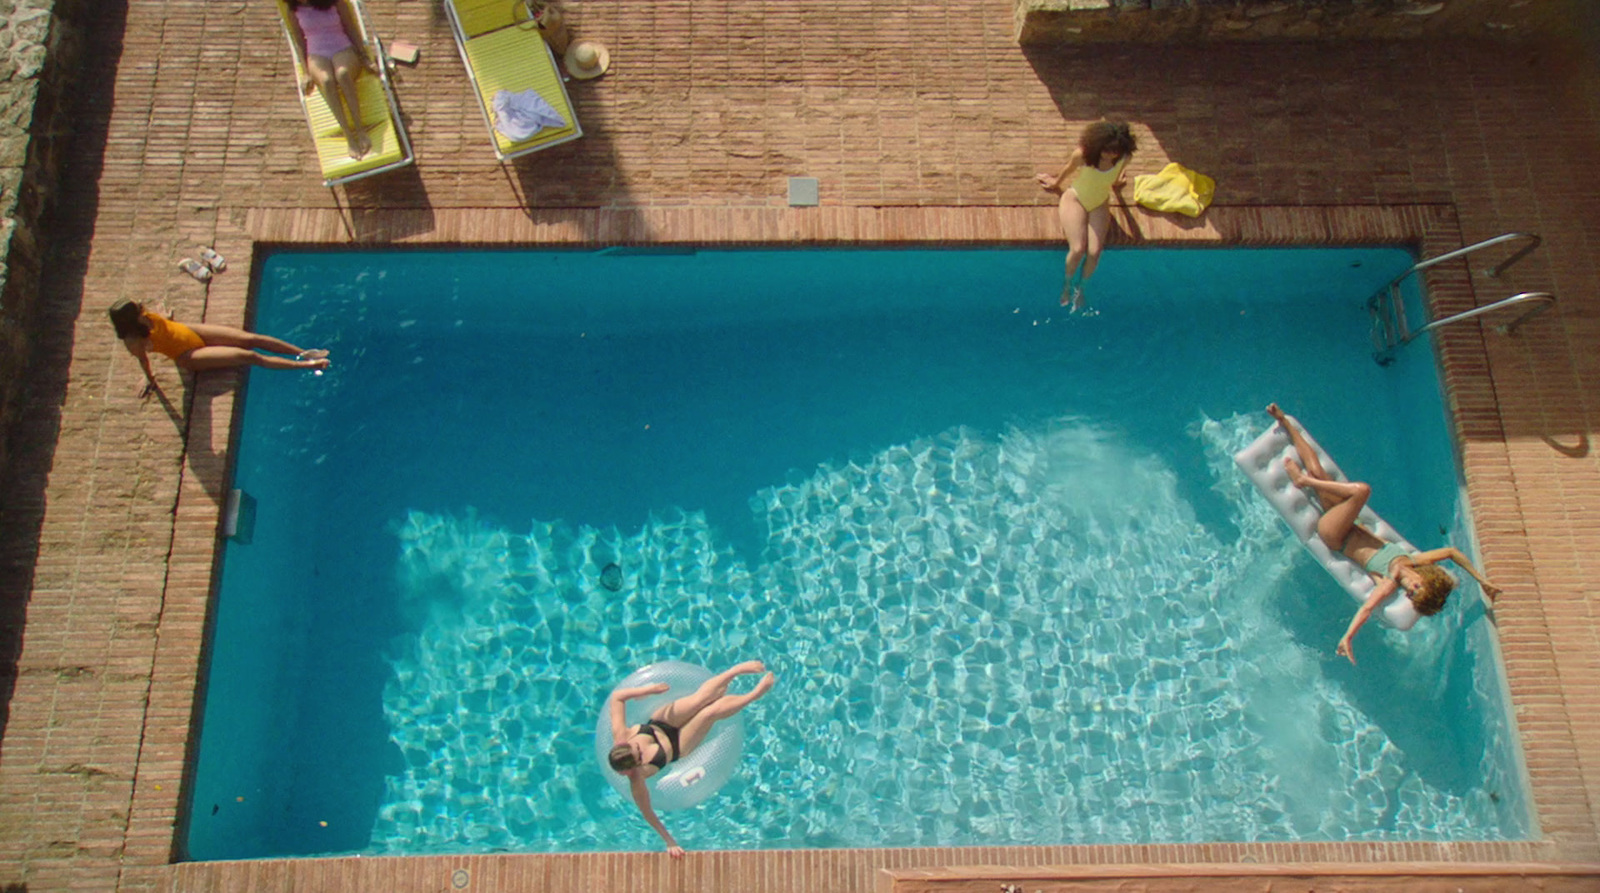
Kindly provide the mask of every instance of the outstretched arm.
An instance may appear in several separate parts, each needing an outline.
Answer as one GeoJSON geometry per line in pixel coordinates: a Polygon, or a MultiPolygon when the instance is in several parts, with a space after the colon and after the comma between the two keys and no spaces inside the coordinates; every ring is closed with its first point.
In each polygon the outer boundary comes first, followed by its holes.
{"type": "Polygon", "coordinates": [[[146,339],[140,338],[128,338],[123,340],[125,348],[137,359],[144,374],[147,382],[139,396],[144,397],[155,391],[159,391],[159,385],[154,377],[148,358],[147,352],[146,339]]]}
{"type": "Polygon", "coordinates": [[[614,743],[621,743],[626,737],[627,724],[625,718],[624,702],[648,695],[666,692],[670,687],[665,683],[657,683],[652,685],[615,689],[608,698],[608,706],[614,743]]]}
{"type": "Polygon", "coordinates": [[[297,18],[292,11],[288,11],[284,21],[292,36],[292,49],[296,59],[300,82],[299,87],[303,93],[309,94],[314,85],[309,73],[307,62],[306,43],[304,35],[297,18]]]}
{"type": "Polygon", "coordinates": [[[1500,589],[1489,581],[1470,561],[1460,550],[1454,547],[1446,547],[1421,553],[1412,560],[1419,564],[1435,564],[1442,560],[1450,560],[1467,572],[1479,583],[1484,593],[1492,603],[1500,593],[1500,589]]]}
{"type": "Polygon", "coordinates": [[[1043,188],[1050,191],[1060,191],[1067,178],[1081,166],[1083,162],[1082,149],[1075,149],[1065,166],[1055,177],[1042,173],[1037,175],[1036,179],[1043,188]]]}
{"type": "Polygon", "coordinates": [[[636,804],[647,822],[654,828],[667,845],[669,855],[678,860],[685,856],[685,851],[680,847],[653,810],[648,789],[643,779],[635,775],[630,777],[630,791],[636,804]]]}
{"type": "Polygon", "coordinates": [[[1393,593],[1397,585],[1393,579],[1385,578],[1376,584],[1372,592],[1356,613],[1336,649],[1336,653],[1347,658],[1354,665],[1356,661],[1353,654],[1352,642],[1354,637],[1378,606],[1393,593]]]}

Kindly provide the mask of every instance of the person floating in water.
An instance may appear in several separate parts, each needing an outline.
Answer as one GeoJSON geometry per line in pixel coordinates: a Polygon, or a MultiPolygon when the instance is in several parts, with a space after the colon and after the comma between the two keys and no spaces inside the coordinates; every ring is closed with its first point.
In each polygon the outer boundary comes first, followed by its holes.
{"type": "Polygon", "coordinates": [[[1065,267],[1066,282],[1059,302],[1075,312],[1083,308],[1085,286],[1094,272],[1101,254],[1109,224],[1108,202],[1112,189],[1122,185],[1125,165],[1138,146],[1126,122],[1100,121],[1088,125],[1081,134],[1078,146],[1061,172],[1053,177],[1046,173],[1037,174],[1036,180],[1045,190],[1061,192],[1058,210],[1069,246],[1065,267]],[[1075,172],[1076,176],[1069,185],[1063,186],[1075,172]]]}
{"type": "Polygon", "coordinates": [[[1330,480],[1316,453],[1295,425],[1274,402],[1265,409],[1290,436],[1300,461],[1284,459],[1290,479],[1296,486],[1313,490],[1324,510],[1315,530],[1324,544],[1362,566],[1375,581],[1375,587],[1357,612],[1335,650],[1355,664],[1352,644],[1354,636],[1378,607],[1398,588],[1403,589],[1418,614],[1426,616],[1439,612],[1457,582],[1436,564],[1447,559],[1454,562],[1478,581],[1491,604],[1500,592],[1457,548],[1449,547],[1412,554],[1399,544],[1386,542],[1356,522],[1372,491],[1367,483],[1330,480]]]}
{"type": "Polygon", "coordinates": [[[255,365],[267,368],[317,370],[329,366],[326,350],[305,350],[282,340],[226,326],[199,323],[187,324],[176,322],[133,301],[121,300],[110,306],[109,315],[116,332],[129,352],[138,360],[146,378],[141,397],[159,389],[148,359],[150,350],[169,356],[180,368],[195,371],[255,365]],[[289,356],[275,356],[254,352],[261,350],[289,356]]]}
{"type": "Polygon", "coordinates": [[[625,701],[668,691],[669,685],[663,683],[613,690],[607,701],[614,744],[608,755],[611,768],[628,779],[632,797],[646,820],[664,840],[673,859],[686,855],[653,810],[646,781],[671,763],[687,757],[703,742],[716,722],[732,716],[768,692],[774,686],[775,678],[760,661],[747,661],[709,679],[693,694],[673,701],[655,710],[648,721],[640,725],[628,726],[625,719],[625,701]],[[728,695],[727,688],[737,675],[766,673],[748,694],[728,695]]]}

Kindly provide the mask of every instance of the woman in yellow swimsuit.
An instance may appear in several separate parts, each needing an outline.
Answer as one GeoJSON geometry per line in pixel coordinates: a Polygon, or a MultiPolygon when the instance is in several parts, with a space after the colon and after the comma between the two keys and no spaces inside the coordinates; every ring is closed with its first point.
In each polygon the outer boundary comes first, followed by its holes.
{"type": "Polygon", "coordinates": [[[1066,262],[1066,283],[1059,303],[1077,312],[1083,307],[1084,286],[1095,271],[1109,224],[1108,200],[1112,189],[1122,184],[1124,167],[1137,146],[1126,122],[1098,121],[1087,126],[1080,137],[1079,145],[1061,172],[1056,177],[1042,172],[1035,177],[1045,190],[1062,192],[1058,211],[1070,247],[1066,262]],[[1062,187],[1076,173],[1069,186],[1062,187]]]}
{"type": "Polygon", "coordinates": [[[326,350],[304,350],[285,341],[231,327],[211,324],[183,324],[149,310],[137,302],[122,300],[111,306],[109,313],[113,326],[129,352],[137,358],[147,379],[143,394],[159,389],[148,361],[148,352],[153,351],[168,356],[181,368],[194,371],[255,365],[267,368],[317,370],[329,366],[326,350]],[[256,353],[261,350],[284,356],[256,353]]]}

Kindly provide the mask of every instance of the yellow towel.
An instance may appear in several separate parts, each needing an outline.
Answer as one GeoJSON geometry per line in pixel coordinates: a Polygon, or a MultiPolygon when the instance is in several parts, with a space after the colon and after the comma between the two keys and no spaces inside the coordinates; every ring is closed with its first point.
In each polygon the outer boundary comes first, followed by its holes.
{"type": "Polygon", "coordinates": [[[1190,217],[1198,217],[1212,201],[1215,190],[1215,180],[1174,162],[1168,164],[1158,174],[1137,176],[1134,180],[1134,199],[1140,205],[1156,211],[1180,213],[1190,217]]]}

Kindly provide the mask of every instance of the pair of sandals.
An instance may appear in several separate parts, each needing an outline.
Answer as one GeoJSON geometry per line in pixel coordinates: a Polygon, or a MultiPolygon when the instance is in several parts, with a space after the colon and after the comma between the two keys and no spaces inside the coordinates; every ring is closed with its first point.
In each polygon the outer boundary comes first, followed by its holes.
{"type": "Polygon", "coordinates": [[[201,261],[186,257],[178,262],[178,267],[198,281],[205,282],[210,280],[215,273],[223,272],[227,266],[226,259],[210,247],[202,247],[199,252],[201,261]]]}

